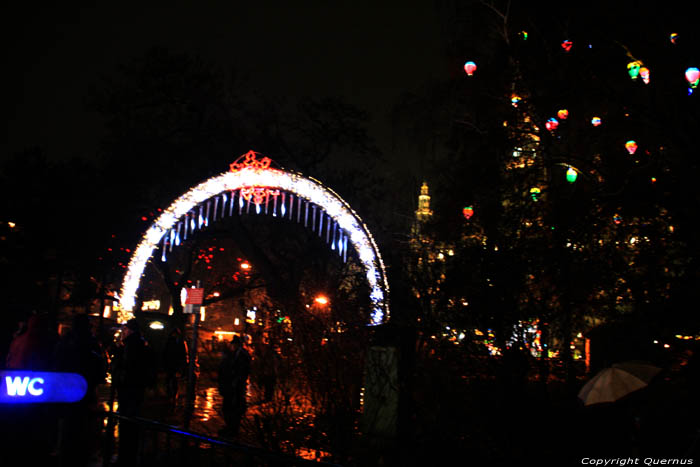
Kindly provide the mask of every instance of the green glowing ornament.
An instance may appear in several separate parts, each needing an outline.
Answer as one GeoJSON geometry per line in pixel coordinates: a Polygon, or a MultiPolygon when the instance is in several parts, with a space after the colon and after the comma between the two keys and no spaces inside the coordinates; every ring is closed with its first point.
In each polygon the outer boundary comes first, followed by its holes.
{"type": "Polygon", "coordinates": [[[640,67],[641,69],[642,63],[639,61],[633,61],[627,64],[627,66],[629,75],[631,79],[636,80],[640,72],[640,67]]]}
{"type": "Polygon", "coordinates": [[[567,182],[571,183],[575,182],[578,176],[577,172],[573,167],[569,166],[566,172],[566,178],[567,182]]]}

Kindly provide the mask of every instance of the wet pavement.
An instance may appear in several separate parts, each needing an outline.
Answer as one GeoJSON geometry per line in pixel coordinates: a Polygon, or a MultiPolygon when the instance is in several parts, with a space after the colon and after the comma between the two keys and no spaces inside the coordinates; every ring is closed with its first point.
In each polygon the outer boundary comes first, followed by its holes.
{"type": "MultiPolygon", "coordinates": [[[[262,401],[263,393],[255,384],[249,384],[247,393],[248,407],[238,435],[235,439],[236,443],[263,448],[270,436],[261,435],[260,420],[273,416],[284,406],[285,418],[295,420],[290,426],[277,427],[290,434],[313,418],[313,408],[311,403],[300,395],[289,397],[284,395],[282,390],[278,389],[270,401],[262,401]]],[[[203,377],[198,381],[193,412],[187,430],[202,435],[214,438],[220,438],[218,433],[225,425],[221,412],[223,400],[214,381],[203,377]]],[[[160,384],[155,388],[147,390],[142,412],[142,417],[170,425],[181,429],[185,428],[186,400],[186,381],[180,381],[179,396],[175,401],[169,400],[165,392],[165,388],[160,384]]],[[[104,384],[99,391],[99,401],[101,410],[109,411],[109,401],[112,396],[110,384],[104,384]]],[[[296,455],[308,458],[314,458],[328,453],[299,446],[294,450],[296,455]]],[[[117,443],[119,437],[118,426],[114,426],[114,436],[117,443]]],[[[118,412],[118,401],[114,400],[114,411],[118,412]]],[[[279,439],[279,433],[275,433],[273,437],[279,439]]],[[[106,418],[103,425],[107,426],[106,418]]],[[[282,441],[283,445],[288,443],[282,441]]]]}

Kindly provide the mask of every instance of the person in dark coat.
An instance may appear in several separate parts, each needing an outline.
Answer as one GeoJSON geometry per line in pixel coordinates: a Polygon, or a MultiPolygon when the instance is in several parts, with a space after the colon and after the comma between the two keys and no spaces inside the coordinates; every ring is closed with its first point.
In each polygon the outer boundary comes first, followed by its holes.
{"type": "Polygon", "coordinates": [[[223,436],[237,436],[241,422],[247,408],[246,394],[248,377],[250,373],[251,361],[250,355],[243,345],[240,336],[234,336],[230,349],[225,348],[218,373],[218,381],[219,391],[223,398],[222,411],[226,426],[218,433],[223,436]]]}
{"type": "Polygon", "coordinates": [[[19,369],[40,371],[43,370],[51,370],[54,365],[54,353],[58,337],[56,333],[50,325],[48,315],[44,314],[34,314],[29,317],[26,330],[15,337],[11,343],[6,360],[6,368],[11,369],[19,369]]]}
{"type": "Polygon", "coordinates": [[[166,388],[168,399],[172,404],[176,401],[178,394],[178,375],[186,375],[188,360],[188,351],[186,343],[179,328],[177,328],[172,331],[167,339],[163,355],[163,362],[166,378],[166,388]]]}
{"type": "MultiPolygon", "coordinates": [[[[47,465],[51,457],[51,451],[55,449],[58,430],[58,415],[55,407],[48,404],[0,404],[0,450],[4,453],[21,453],[25,465],[47,465]]],[[[11,343],[6,359],[6,369],[11,370],[50,371],[54,369],[55,363],[54,355],[58,339],[58,335],[47,314],[37,313],[28,317],[26,330],[16,335],[11,343]]]]}
{"type": "Polygon", "coordinates": [[[60,464],[67,466],[77,466],[86,465],[98,446],[101,420],[97,416],[97,386],[105,381],[106,373],[106,359],[103,351],[98,341],[91,332],[88,316],[84,314],[79,314],[74,317],[72,328],[59,342],[56,353],[56,370],[63,372],[79,373],[86,381],[88,386],[85,397],[80,401],[72,405],[62,416],[60,426],[60,464]]]}
{"type": "MultiPolygon", "coordinates": [[[[130,319],[123,328],[124,345],[114,354],[112,372],[113,382],[116,386],[118,402],[118,412],[120,416],[133,417],[140,417],[145,395],[145,389],[153,384],[155,375],[154,360],[151,349],[142,336],[136,319],[130,319]]],[[[134,424],[121,419],[120,423],[119,460],[120,465],[137,465],[138,429],[134,424]]]]}

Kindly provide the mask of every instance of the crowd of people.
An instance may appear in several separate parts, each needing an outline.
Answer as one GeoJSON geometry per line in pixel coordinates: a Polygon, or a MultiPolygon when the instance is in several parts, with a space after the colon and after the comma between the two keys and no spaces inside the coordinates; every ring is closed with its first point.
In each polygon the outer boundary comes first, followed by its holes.
{"type": "MultiPolygon", "coordinates": [[[[68,331],[60,336],[46,314],[36,313],[20,323],[13,336],[4,360],[5,369],[18,370],[67,372],[80,374],[87,383],[87,392],[83,399],[73,404],[22,404],[22,406],[2,407],[4,421],[0,435],[8,446],[26,452],[30,459],[41,462],[49,458],[57,459],[60,466],[84,466],[99,453],[103,418],[98,402],[98,388],[111,375],[112,398],[117,402],[116,411],[120,417],[118,465],[135,465],[138,451],[137,418],[142,416],[148,389],[155,387],[159,368],[163,370],[165,395],[170,406],[175,407],[179,397],[181,383],[187,378],[189,358],[187,341],[179,328],[174,328],[168,336],[158,356],[143,334],[136,319],[132,319],[123,325],[113,341],[103,346],[93,332],[87,314],[76,314],[68,331]]],[[[226,425],[218,434],[227,438],[236,438],[247,409],[247,391],[253,358],[241,336],[235,336],[232,341],[220,343],[221,353],[216,375],[219,392],[223,400],[221,415],[226,425]]],[[[262,351],[258,358],[268,363],[259,378],[264,390],[265,401],[271,400],[275,385],[274,356],[262,351]]]]}

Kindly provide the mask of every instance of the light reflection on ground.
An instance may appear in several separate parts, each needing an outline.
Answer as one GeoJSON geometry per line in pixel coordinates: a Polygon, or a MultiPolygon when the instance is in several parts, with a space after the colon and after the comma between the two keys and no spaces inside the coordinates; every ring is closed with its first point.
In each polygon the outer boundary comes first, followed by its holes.
{"type": "MultiPolygon", "coordinates": [[[[285,396],[283,390],[278,390],[271,401],[262,401],[262,394],[254,384],[248,386],[248,408],[236,441],[248,445],[259,446],[261,442],[260,433],[260,420],[278,414],[283,414],[293,422],[291,426],[278,426],[278,430],[290,433],[302,427],[312,427],[314,418],[312,401],[300,394],[290,397],[285,396]]],[[[193,414],[189,426],[189,431],[212,437],[219,437],[219,432],[224,426],[221,410],[223,399],[214,383],[206,380],[199,380],[197,388],[193,414]]],[[[142,413],[143,417],[180,428],[184,428],[186,386],[182,380],[178,399],[173,402],[168,400],[162,388],[147,391],[142,413]]],[[[308,459],[318,459],[328,454],[319,450],[296,446],[292,451],[298,456],[308,459]]],[[[99,405],[102,410],[109,412],[110,390],[109,385],[102,385],[99,391],[99,405]]],[[[114,424],[113,435],[118,444],[119,435],[118,424],[114,424]]],[[[114,411],[118,412],[119,404],[115,396],[114,411]]],[[[107,418],[104,419],[104,428],[108,426],[107,418]]]]}

